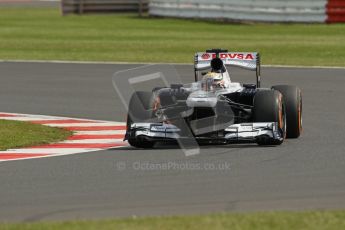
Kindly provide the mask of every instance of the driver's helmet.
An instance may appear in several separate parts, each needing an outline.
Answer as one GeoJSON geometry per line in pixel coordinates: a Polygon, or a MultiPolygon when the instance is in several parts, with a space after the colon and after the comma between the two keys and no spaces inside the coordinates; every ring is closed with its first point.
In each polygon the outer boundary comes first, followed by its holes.
{"type": "Polygon", "coordinates": [[[218,88],[224,88],[224,84],[223,75],[222,73],[210,72],[209,72],[205,74],[203,78],[203,82],[206,84],[207,90],[212,90],[218,88]]]}

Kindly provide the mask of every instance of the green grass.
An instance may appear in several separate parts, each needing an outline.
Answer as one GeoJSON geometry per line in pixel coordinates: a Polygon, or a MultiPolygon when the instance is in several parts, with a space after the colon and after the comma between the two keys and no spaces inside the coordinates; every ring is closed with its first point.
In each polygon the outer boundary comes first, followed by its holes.
{"type": "Polygon", "coordinates": [[[0,150],[7,150],[5,149],[24,147],[37,145],[42,144],[46,144],[59,141],[64,140],[73,133],[59,128],[55,128],[31,123],[18,121],[14,121],[0,120],[0,150]]]}
{"type": "Polygon", "coordinates": [[[0,59],[80,60],[89,61],[159,62],[176,62],[193,63],[193,53],[217,46],[235,51],[257,51],[261,52],[264,64],[308,65],[345,66],[345,24],[324,25],[320,24],[266,24],[244,25],[177,19],[138,18],[134,15],[92,15],[80,16],[74,15],[62,17],[58,9],[40,9],[0,8],[0,59]]]}
{"type": "Polygon", "coordinates": [[[311,212],[273,212],[245,214],[216,214],[199,216],[165,217],[133,218],[112,220],[92,221],[51,222],[15,224],[0,224],[0,229],[5,230],[62,230],[68,229],[75,230],[94,230],[92,229],[105,230],[122,229],[131,230],[135,229],[142,230],[177,230],[229,230],[251,230],[255,229],[266,230],[276,229],[283,230],[325,230],[327,229],[332,230],[345,229],[345,211],[328,211],[318,212],[315,211],[311,212]]]}

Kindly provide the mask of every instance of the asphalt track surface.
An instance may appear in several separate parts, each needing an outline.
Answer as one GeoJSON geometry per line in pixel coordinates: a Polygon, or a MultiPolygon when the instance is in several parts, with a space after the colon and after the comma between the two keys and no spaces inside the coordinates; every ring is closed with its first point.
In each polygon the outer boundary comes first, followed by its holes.
{"type": "MultiPolygon", "coordinates": [[[[201,154],[191,157],[186,157],[181,150],[173,146],[165,146],[152,150],[139,150],[131,148],[117,149],[66,156],[0,163],[0,221],[28,221],[97,218],[107,218],[136,215],[159,215],[192,214],[228,211],[287,210],[322,209],[345,209],[345,203],[345,111],[344,107],[345,91],[345,69],[263,68],[263,87],[278,84],[295,84],[300,86],[303,91],[304,102],[303,115],[304,132],[300,139],[287,141],[279,147],[260,147],[253,145],[201,146],[201,154]],[[145,162],[154,165],[175,164],[174,168],[158,170],[138,169],[138,163],[145,166],[145,162]],[[205,164],[213,165],[219,169],[204,169],[205,164]]],[[[6,112],[40,114],[119,121],[123,121],[126,112],[112,86],[111,79],[114,72],[135,67],[139,65],[15,63],[0,63],[0,111],[6,112]]],[[[190,82],[193,78],[192,66],[180,65],[176,67],[184,82],[190,82]]],[[[246,81],[254,80],[254,76],[246,71],[234,69],[233,80],[246,81]]]]}

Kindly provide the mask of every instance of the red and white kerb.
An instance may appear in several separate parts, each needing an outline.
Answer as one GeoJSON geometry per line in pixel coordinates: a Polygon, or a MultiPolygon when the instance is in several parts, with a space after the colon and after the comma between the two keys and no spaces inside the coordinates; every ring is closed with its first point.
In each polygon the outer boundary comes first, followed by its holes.
{"type": "Polygon", "coordinates": [[[103,121],[97,120],[81,119],[61,117],[40,115],[19,114],[13,113],[0,113],[0,119],[19,121],[24,121],[54,127],[58,127],[73,131],[73,135],[66,140],[61,142],[44,145],[13,149],[9,149],[5,151],[0,151],[0,161],[20,160],[27,159],[64,155],[89,152],[121,147],[128,146],[127,142],[122,141],[126,130],[126,124],[122,122],[103,121]]]}

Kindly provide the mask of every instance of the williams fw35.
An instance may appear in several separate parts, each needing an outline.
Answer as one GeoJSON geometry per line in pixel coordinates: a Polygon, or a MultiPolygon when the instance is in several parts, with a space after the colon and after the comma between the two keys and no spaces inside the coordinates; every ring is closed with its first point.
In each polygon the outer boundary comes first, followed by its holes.
{"type": "Polygon", "coordinates": [[[213,49],[195,54],[195,79],[193,83],[187,84],[173,84],[169,87],[156,87],[150,92],[138,91],[133,94],[128,106],[127,129],[125,138],[131,146],[142,148],[152,148],[158,142],[173,142],[192,139],[201,144],[225,144],[251,142],[261,145],[281,145],[286,138],[298,138],[302,131],[302,98],[301,91],[298,87],[289,85],[278,85],[267,88],[260,88],[260,57],[258,53],[229,52],[221,49],[213,49]],[[242,84],[238,82],[232,82],[230,74],[226,67],[237,66],[247,70],[256,71],[256,84],[242,84]]]}

